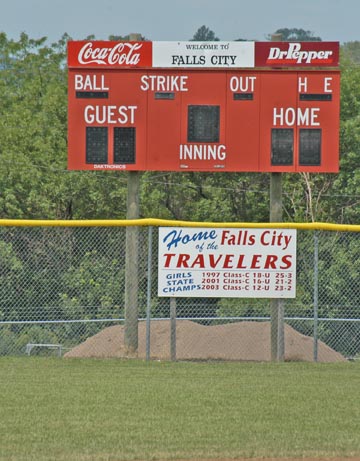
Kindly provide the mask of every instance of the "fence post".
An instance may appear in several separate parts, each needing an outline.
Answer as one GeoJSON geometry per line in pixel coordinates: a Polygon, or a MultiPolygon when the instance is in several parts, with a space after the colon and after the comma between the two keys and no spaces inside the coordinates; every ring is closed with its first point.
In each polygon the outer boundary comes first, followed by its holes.
{"type": "Polygon", "coordinates": [[[171,361],[176,361],[176,298],[171,297],[170,300],[170,351],[171,361]]]}
{"type": "Polygon", "coordinates": [[[314,236],[314,292],[313,296],[314,308],[314,329],[313,333],[314,337],[314,347],[313,351],[314,361],[317,362],[318,360],[318,274],[318,254],[319,250],[318,245],[318,233],[315,229],[314,236]]]}
{"type": "Polygon", "coordinates": [[[152,276],[151,278],[152,272],[152,230],[153,230],[152,226],[149,226],[148,231],[148,251],[147,274],[147,298],[146,321],[146,360],[149,361],[150,359],[150,350],[151,344],[150,346],[151,323],[151,294],[152,276]]]}
{"type": "MultiPolygon", "coordinates": [[[[271,361],[283,361],[285,353],[284,338],[284,301],[281,299],[272,299],[270,305],[271,303],[271,361]]],[[[282,222],[282,173],[275,173],[270,173],[270,222],[282,222]]]]}

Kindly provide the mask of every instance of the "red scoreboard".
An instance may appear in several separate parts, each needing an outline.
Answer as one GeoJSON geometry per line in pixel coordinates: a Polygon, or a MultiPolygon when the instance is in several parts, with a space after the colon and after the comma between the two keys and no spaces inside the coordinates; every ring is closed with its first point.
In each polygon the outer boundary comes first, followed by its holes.
{"type": "Polygon", "coordinates": [[[76,41],[68,43],[68,168],[75,170],[117,170],[267,172],[337,172],[339,167],[339,103],[340,99],[339,44],[334,42],[145,42],[76,41]]]}

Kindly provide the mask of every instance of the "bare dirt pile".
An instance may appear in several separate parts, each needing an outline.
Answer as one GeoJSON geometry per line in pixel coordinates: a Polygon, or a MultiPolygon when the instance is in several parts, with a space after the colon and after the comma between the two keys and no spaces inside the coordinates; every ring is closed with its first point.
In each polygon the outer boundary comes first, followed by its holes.
{"type": "MultiPolygon", "coordinates": [[[[178,360],[224,360],[247,361],[270,361],[271,357],[270,340],[270,323],[246,321],[221,325],[204,326],[188,320],[177,321],[176,336],[176,356],[178,360]]],[[[65,357],[125,358],[126,354],[124,346],[124,326],[117,325],[106,328],[77,346],[65,354],[65,357]]],[[[313,338],[301,334],[289,325],[285,325],[285,360],[292,361],[313,361],[313,338]]],[[[163,320],[161,321],[152,321],[150,339],[152,359],[168,360],[170,356],[170,321],[163,320]]],[[[337,362],[346,360],[342,355],[332,349],[320,340],[318,346],[318,361],[323,362],[337,362]]],[[[146,326],[145,322],[139,322],[139,337],[138,358],[146,358],[146,326]]]]}

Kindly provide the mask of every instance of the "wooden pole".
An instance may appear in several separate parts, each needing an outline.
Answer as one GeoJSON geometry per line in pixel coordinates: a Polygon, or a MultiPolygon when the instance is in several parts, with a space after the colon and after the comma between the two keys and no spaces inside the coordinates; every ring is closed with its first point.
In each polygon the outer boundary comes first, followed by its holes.
{"type": "MultiPolygon", "coordinates": [[[[125,270],[125,328],[124,337],[126,354],[129,356],[136,356],[138,349],[138,228],[135,226],[126,226],[126,247],[125,270]]],[[[140,174],[137,170],[128,172],[127,207],[127,219],[135,219],[139,218],[139,198],[140,174]]]]}
{"type": "MultiPolygon", "coordinates": [[[[271,361],[284,361],[284,304],[282,299],[271,299],[271,361]]],[[[282,222],[282,173],[270,173],[270,222],[282,222]]]]}
{"type": "MultiPolygon", "coordinates": [[[[139,283],[138,278],[138,227],[126,226],[126,246],[125,269],[125,307],[124,344],[127,356],[137,356],[138,350],[138,287],[139,283]]],[[[137,171],[128,171],[128,177],[127,200],[127,219],[139,219],[139,202],[140,180],[140,173],[137,171]]],[[[137,41],[141,40],[141,34],[133,33],[129,35],[129,41],[137,41]]]]}
{"type": "MultiPolygon", "coordinates": [[[[282,299],[275,299],[277,298],[271,300],[271,361],[283,361],[285,353],[284,334],[284,304],[282,299]]],[[[270,174],[270,222],[282,222],[283,218],[282,209],[282,173],[275,172],[270,174]]],[[[271,37],[271,41],[281,41],[282,37],[281,34],[273,34],[271,37]]]]}

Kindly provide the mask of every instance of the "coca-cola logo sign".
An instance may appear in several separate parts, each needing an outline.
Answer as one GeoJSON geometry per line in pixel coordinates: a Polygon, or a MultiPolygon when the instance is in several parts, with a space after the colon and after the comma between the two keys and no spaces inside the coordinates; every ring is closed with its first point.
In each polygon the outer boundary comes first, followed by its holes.
{"type": "Polygon", "coordinates": [[[151,66],[152,56],[152,46],[151,42],[133,42],[89,41],[84,42],[68,42],[68,63],[69,67],[76,67],[80,66],[89,67],[146,67],[151,66]]]}
{"type": "Polygon", "coordinates": [[[140,55],[139,51],[142,47],[142,43],[130,43],[120,42],[111,47],[94,47],[92,42],[88,42],[82,47],[78,55],[78,60],[80,64],[90,64],[94,63],[106,65],[126,64],[127,65],[138,65],[140,61],[140,55]]]}

